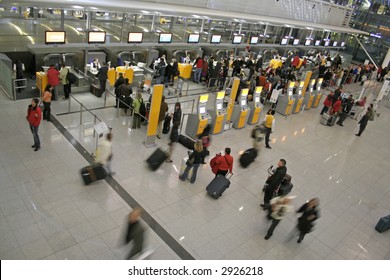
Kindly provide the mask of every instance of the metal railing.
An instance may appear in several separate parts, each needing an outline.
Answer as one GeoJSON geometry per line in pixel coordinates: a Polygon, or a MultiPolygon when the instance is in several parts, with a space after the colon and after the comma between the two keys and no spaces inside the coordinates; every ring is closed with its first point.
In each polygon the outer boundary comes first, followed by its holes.
{"type": "Polygon", "coordinates": [[[16,90],[18,89],[22,89],[27,88],[27,79],[25,78],[21,79],[14,79],[13,82],[13,97],[12,97],[14,101],[18,100],[16,98],[16,90]],[[22,85],[17,85],[18,83],[22,83],[22,85]]]}

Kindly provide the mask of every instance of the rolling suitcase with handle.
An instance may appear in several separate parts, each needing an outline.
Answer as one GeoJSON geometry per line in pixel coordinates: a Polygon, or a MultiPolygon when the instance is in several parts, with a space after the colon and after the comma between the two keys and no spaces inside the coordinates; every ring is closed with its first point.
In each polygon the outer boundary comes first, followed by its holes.
{"type": "Polygon", "coordinates": [[[188,149],[193,150],[194,148],[195,141],[189,137],[185,136],[181,134],[179,136],[178,142],[188,149]]]}
{"type": "Polygon", "coordinates": [[[163,151],[159,148],[157,148],[150,156],[147,160],[146,160],[150,168],[150,169],[154,171],[158,169],[161,164],[168,158],[167,153],[163,151]]]}
{"type": "Polygon", "coordinates": [[[209,184],[206,188],[208,194],[215,199],[218,199],[223,193],[230,185],[230,181],[229,179],[231,178],[232,174],[230,176],[228,180],[228,178],[220,174],[214,178],[209,184]]]}
{"type": "Polygon", "coordinates": [[[101,164],[94,164],[96,165],[88,166],[87,166],[81,169],[81,175],[83,179],[85,185],[88,185],[96,181],[104,179],[107,175],[107,173],[106,171],[101,164]]]}

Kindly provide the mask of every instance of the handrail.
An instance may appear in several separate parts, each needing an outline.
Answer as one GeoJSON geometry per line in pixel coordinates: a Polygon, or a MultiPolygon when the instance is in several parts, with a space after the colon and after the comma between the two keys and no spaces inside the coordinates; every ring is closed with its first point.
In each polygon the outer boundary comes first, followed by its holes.
{"type": "Polygon", "coordinates": [[[14,83],[13,90],[13,99],[14,101],[18,100],[16,98],[16,89],[28,88],[27,87],[27,79],[25,78],[21,79],[14,79],[13,82],[14,83]],[[16,86],[17,81],[18,82],[20,82],[23,81],[25,82],[24,85],[20,86],[16,86]]]}

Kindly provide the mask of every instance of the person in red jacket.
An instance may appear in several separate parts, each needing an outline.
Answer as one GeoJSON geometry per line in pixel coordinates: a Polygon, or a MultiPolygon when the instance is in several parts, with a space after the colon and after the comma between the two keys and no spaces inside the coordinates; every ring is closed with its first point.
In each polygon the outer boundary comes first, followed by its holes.
{"type": "Polygon", "coordinates": [[[54,69],[54,65],[50,65],[50,68],[48,69],[47,74],[48,84],[50,84],[54,89],[53,93],[52,100],[56,100],[56,98],[58,95],[58,86],[60,82],[59,77],[59,73],[60,73],[55,67],[54,69]]]}
{"type": "Polygon", "coordinates": [[[334,121],[337,116],[338,116],[341,109],[342,102],[341,101],[341,96],[339,96],[337,100],[333,105],[331,108],[329,113],[331,116],[328,121],[327,124],[327,125],[331,125],[332,121],[334,121]]]}
{"type": "Polygon", "coordinates": [[[31,147],[34,148],[34,151],[38,151],[41,147],[40,146],[40,141],[38,133],[38,129],[41,121],[42,115],[40,107],[38,106],[39,100],[35,98],[33,99],[32,99],[31,103],[28,107],[27,114],[26,118],[29,123],[31,132],[32,132],[34,140],[34,145],[31,147]]]}
{"type": "Polygon", "coordinates": [[[233,158],[231,155],[230,157],[231,149],[227,147],[226,149],[225,147],[225,155],[223,156],[218,157],[218,158],[216,161],[216,163],[218,167],[218,172],[216,173],[216,177],[219,173],[220,174],[224,176],[229,172],[233,174],[232,172],[233,168],[233,158]]]}
{"type": "Polygon", "coordinates": [[[321,111],[320,115],[323,115],[323,113],[327,113],[329,108],[332,106],[332,101],[334,93],[332,92],[330,93],[329,93],[327,97],[325,99],[323,103],[324,105],[323,109],[321,111]]]}

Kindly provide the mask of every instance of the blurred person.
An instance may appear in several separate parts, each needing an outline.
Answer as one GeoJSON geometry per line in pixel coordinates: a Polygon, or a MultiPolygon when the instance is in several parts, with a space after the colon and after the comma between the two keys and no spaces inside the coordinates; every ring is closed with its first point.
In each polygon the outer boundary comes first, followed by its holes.
{"type": "Polygon", "coordinates": [[[297,242],[301,243],[307,233],[311,232],[314,226],[314,221],[316,221],[319,217],[319,209],[318,211],[319,199],[317,198],[312,198],[307,202],[300,207],[296,212],[298,213],[302,213],[302,215],[298,218],[298,222],[297,227],[300,233],[299,234],[299,238],[297,242]]]}
{"type": "Polygon", "coordinates": [[[264,239],[267,240],[272,236],[275,229],[280,222],[285,216],[287,213],[293,211],[293,207],[290,205],[291,199],[290,197],[275,197],[270,201],[271,205],[268,213],[267,218],[272,221],[271,225],[267,232],[266,237],[265,235],[264,239]]]}
{"type": "Polygon", "coordinates": [[[325,99],[323,103],[324,107],[322,109],[320,113],[320,115],[324,115],[323,114],[328,112],[329,108],[331,107],[333,102],[332,103],[333,97],[333,92],[330,92],[325,99]]]}
{"type": "Polygon", "coordinates": [[[265,138],[265,147],[269,149],[271,149],[270,145],[269,144],[270,138],[270,134],[274,131],[275,123],[275,117],[274,119],[275,110],[270,110],[272,111],[268,111],[267,115],[265,117],[264,121],[263,121],[265,129],[266,129],[265,138]]]}
{"type": "Polygon", "coordinates": [[[204,157],[202,160],[202,164],[205,164],[205,157],[209,155],[210,153],[208,150],[208,148],[211,144],[211,134],[210,136],[211,130],[211,125],[209,124],[208,123],[199,137],[202,142],[204,153],[204,157]]]}
{"type": "Polygon", "coordinates": [[[173,125],[170,136],[170,142],[168,143],[169,147],[168,152],[168,157],[166,161],[168,163],[172,163],[172,159],[171,158],[174,148],[175,143],[177,143],[179,138],[179,123],[177,122],[173,122],[173,125]]]}
{"type": "Polygon", "coordinates": [[[133,245],[131,250],[126,259],[130,259],[134,257],[136,255],[142,252],[144,243],[144,228],[139,220],[139,218],[141,214],[141,208],[138,207],[129,213],[128,218],[128,223],[127,230],[125,238],[125,243],[127,244],[133,241],[133,245]]]}
{"type": "Polygon", "coordinates": [[[162,101],[161,101],[159,117],[158,124],[158,131],[157,138],[160,139],[161,139],[162,135],[163,123],[165,119],[166,114],[168,111],[168,105],[165,101],[165,97],[163,94],[162,99],[162,101]]]}
{"type": "Polygon", "coordinates": [[[342,108],[339,120],[335,123],[338,124],[339,126],[343,126],[343,123],[344,121],[347,117],[352,108],[354,101],[352,97],[353,97],[352,93],[348,98],[348,99],[345,100],[342,105],[342,108]]]}
{"type": "Polygon", "coordinates": [[[53,93],[52,91],[53,97],[52,95],[52,100],[56,100],[58,95],[58,86],[60,82],[59,77],[60,72],[55,68],[53,64],[51,64],[47,72],[48,85],[49,83],[54,89],[53,93]]]}
{"type": "Polygon", "coordinates": [[[71,92],[71,85],[68,80],[67,77],[68,74],[70,70],[66,67],[64,63],[63,62],[62,67],[59,73],[59,78],[61,82],[62,86],[63,84],[64,98],[62,99],[68,99],[71,92]]]}
{"type": "Polygon", "coordinates": [[[370,106],[367,110],[366,114],[364,115],[363,116],[358,123],[360,125],[359,127],[359,131],[356,135],[355,133],[356,136],[361,136],[362,133],[365,129],[367,125],[370,118],[371,110],[370,106]]]}
{"type": "Polygon", "coordinates": [[[106,138],[99,142],[99,144],[97,148],[95,162],[96,162],[104,166],[107,170],[109,175],[111,176],[115,174],[116,173],[112,172],[111,165],[113,155],[112,150],[112,140],[113,136],[111,132],[109,132],[106,136],[106,138]]]}
{"type": "MultiPolygon", "coordinates": [[[[13,66],[13,70],[16,76],[16,79],[24,79],[24,75],[25,67],[23,63],[19,60],[17,60],[17,61],[13,66]]],[[[22,81],[18,81],[17,84],[18,87],[20,87],[24,84],[23,83],[22,81]]],[[[23,88],[18,88],[18,92],[20,93],[22,89],[23,88]]]]}
{"type": "Polygon", "coordinates": [[[364,110],[365,105],[366,103],[367,97],[364,97],[362,98],[356,103],[358,106],[357,110],[355,114],[355,118],[353,119],[357,120],[360,119],[361,116],[364,110]]]}

